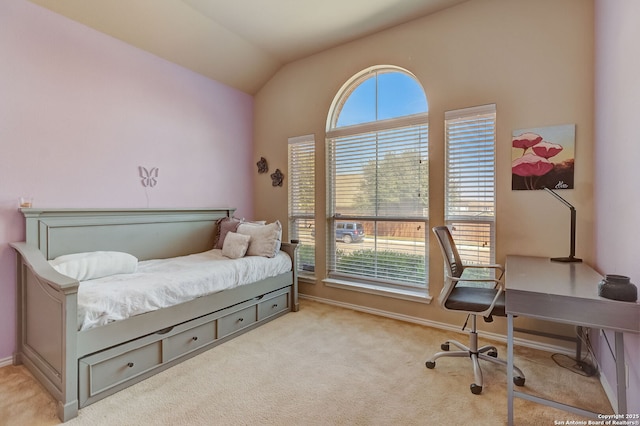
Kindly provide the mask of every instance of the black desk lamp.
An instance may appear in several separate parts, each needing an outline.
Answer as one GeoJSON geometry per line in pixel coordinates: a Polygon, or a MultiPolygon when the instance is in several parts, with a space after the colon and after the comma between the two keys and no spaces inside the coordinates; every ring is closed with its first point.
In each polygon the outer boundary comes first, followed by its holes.
{"type": "Polygon", "coordinates": [[[573,205],[572,205],[559,195],[548,187],[542,188],[551,194],[568,207],[569,207],[571,215],[570,243],[570,255],[567,257],[561,257],[551,258],[551,261],[562,262],[582,262],[582,259],[576,258],[575,255],[575,243],[576,221],[576,211],[573,205]]]}

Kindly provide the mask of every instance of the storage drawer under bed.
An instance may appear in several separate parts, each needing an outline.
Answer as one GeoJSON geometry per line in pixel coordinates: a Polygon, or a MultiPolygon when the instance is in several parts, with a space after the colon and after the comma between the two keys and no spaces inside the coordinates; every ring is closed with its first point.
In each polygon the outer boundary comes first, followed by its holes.
{"type": "Polygon", "coordinates": [[[220,339],[235,332],[254,324],[257,320],[256,305],[251,306],[224,316],[218,320],[218,335],[220,339]]]}
{"type": "Polygon", "coordinates": [[[282,312],[292,310],[289,303],[290,299],[290,292],[280,294],[276,294],[275,296],[269,297],[269,295],[265,296],[265,300],[261,301],[258,305],[258,319],[259,321],[282,312]]]}
{"type": "Polygon", "coordinates": [[[194,327],[167,338],[163,341],[164,360],[168,361],[195,350],[216,340],[216,321],[214,320],[204,324],[194,327]]]}
{"type": "Polygon", "coordinates": [[[135,347],[122,353],[123,348],[119,347],[84,358],[79,361],[81,385],[79,389],[80,393],[80,405],[92,396],[97,395],[148,371],[162,364],[162,341],[157,341],[140,347],[135,347]]]}
{"type": "Polygon", "coordinates": [[[83,407],[145,378],[169,366],[181,361],[181,358],[198,353],[222,341],[226,337],[255,325],[279,314],[290,310],[290,301],[291,293],[289,288],[283,288],[254,299],[169,328],[85,357],[78,360],[79,396],[79,406],[83,407]]]}

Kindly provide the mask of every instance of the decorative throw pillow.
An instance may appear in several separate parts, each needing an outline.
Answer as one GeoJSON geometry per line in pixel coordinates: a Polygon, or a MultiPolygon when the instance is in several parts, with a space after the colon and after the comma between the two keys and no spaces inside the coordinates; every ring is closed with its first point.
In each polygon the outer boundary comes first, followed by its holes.
{"type": "Polygon", "coordinates": [[[111,275],[132,273],[137,270],[138,260],[135,256],[124,252],[104,251],[97,251],[93,252],[79,253],[60,256],[48,262],[58,272],[80,281],[95,279],[111,275]]]}
{"type": "Polygon", "coordinates": [[[222,249],[224,242],[226,236],[228,232],[235,232],[241,222],[241,221],[235,218],[230,217],[226,217],[221,219],[217,221],[216,235],[213,249],[222,249]]]}
{"type": "Polygon", "coordinates": [[[228,232],[224,241],[222,251],[223,255],[232,259],[237,259],[242,257],[246,254],[249,243],[251,237],[247,235],[239,234],[235,232],[228,232]]]}
{"type": "Polygon", "coordinates": [[[251,237],[246,255],[255,256],[274,257],[280,249],[281,244],[282,226],[278,220],[270,224],[262,225],[247,223],[241,223],[238,227],[236,233],[247,235],[251,237]]]}
{"type": "Polygon", "coordinates": [[[264,220],[256,221],[248,221],[244,219],[243,218],[241,222],[244,223],[260,225],[265,225],[268,223],[264,220]]]}

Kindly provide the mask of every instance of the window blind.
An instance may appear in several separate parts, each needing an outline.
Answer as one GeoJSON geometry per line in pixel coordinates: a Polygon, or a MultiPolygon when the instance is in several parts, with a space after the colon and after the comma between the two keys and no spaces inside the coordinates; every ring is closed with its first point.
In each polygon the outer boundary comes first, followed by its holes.
{"type": "Polygon", "coordinates": [[[314,135],[298,136],[288,139],[288,155],[289,171],[288,176],[289,232],[290,239],[297,239],[301,245],[298,251],[298,270],[304,272],[313,272],[315,268],[315,140],[314,135]]]}
{"type": "Polygon", "coordinates": [[[329,229],[336,233],[336,243],[327,245],[330,275],[376,282],[394,286],[426,287],[426,247],[428,211],[428,134],[427,115],[422,113],[419,121],[416,117],[379,121],[370,126],[353,126],[351,135],[343,128],[328,139],[327,162],[332,166],[328,174],[328,187],[330,191],[330,205],[329,229]],[[360,247],[341,243],[344,232],[343,227],[352,223],[363,228],[366,237],[360,247]]]}
{"type": "Polygon", "coordinates": [[[427,125],[415,126],[343,137],[332,139],[330,150],[335,166],[333,178],[334,198],[334,216],[349,215],[380,217],[424,217],[427,207],[427,125]]]}
{"type": "Polygon", "coordinates": [[[495,149],[496,106],[492,104],[483,106],[445,112],[446,165],[445,188],[445,221],[450,226],[462,258],[466,263],[493,263],[495,259],[495,149]]]}

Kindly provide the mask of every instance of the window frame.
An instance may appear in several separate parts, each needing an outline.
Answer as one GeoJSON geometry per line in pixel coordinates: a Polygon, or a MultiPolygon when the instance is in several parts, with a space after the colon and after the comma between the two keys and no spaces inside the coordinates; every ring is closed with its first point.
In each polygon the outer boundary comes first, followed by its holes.
{"type": "Polygon", "coordinates": [[[326,220],[327,238],[326,251],[328,280],[349,285],[362,285],[379,290],[410,294],[418,294],[427,298],[428,288],[429,239],[428,190],[423,191],[422,196],[427,202],[421,213],[393,215],[385,214],[342,214],[336,210],[336,145],[343,137],[371,134],[377,138],[384,132],[415,128],[421,142],[417,145],[424,151],[419,150],[420,165],[424,167],[426,179],[428,182],[428,111],[399,117],[346,126],[336,127],[340,114],[350,95],[362,83],[372,77],[373,73],[400,72],[411,77],[422,88],[416,77],[407,71],[397,67],[382,66],[369,69],[354,76],[343,86],[334,99],[327,121],[326,142],[327,146],[326,153],[327,183],[326,189],[327,201],[327,215],[326,220]],[[383,253],[378,248],[378,228],[381,224],[389,222],[417,222],[422,229],[420,237],[425,245],[421,250],[421,255],[424,259],[424,275],[421,283],[412,283],[355,274],[350,274],[338,271],[336,267],[337,245],[335,235],[337,222],[370,222],[376,231],[373,249],[375,253],[383,253]]]}

